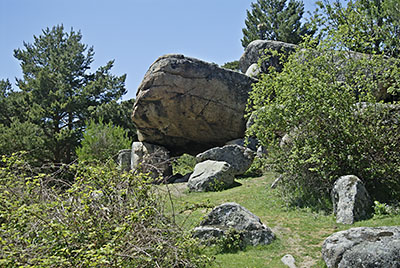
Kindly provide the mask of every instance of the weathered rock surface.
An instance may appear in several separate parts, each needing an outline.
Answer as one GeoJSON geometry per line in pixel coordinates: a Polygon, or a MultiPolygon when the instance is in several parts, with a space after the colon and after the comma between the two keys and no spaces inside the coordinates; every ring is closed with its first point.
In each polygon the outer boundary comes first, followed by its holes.
{"type": "Polygon", "coordinates": [[[209,191],[215,191],[227,188],[234,183],[234,175],[233,171],[230,166],[227,162],[219,161],[214,161],[208,160],[203,162],[196,164],[194,171],[190,176],[187,184],[190,191],[198,192],[209,191]]]}
{"type": "Polygon", "coordinates": [[[375,268],[377,267],[388,268],[396,268],[400,267],[400,226],[395,226],[393,227],[383,227],[369,228],[365,227],[353,228],[348,230],[335,233],[328,237],[323,243],[322,252],[323,258],[329,268],[365,267],[375,268]]]}
{"type": "Polygon", "coordinates": [[[297,268],[297,266],[295,264],[295,260],[293,256],[289,254],[286,255],[281,258],[282,263],[290,268],[297,268]]]}
{"type": "MultiPolygon", "coordinates": [[[[297,47],[296,45],[282,42],[278,41],[264,40],[255,40],[248,45],[244,53],[241,57],[239,61],[239,69],[245,74],[249,68],[253,64],[257,64],[259,59],[265,54],[264,50],[269,49],[280,52],[286,54],[291,53],[295,51],[297,47]]],[[[266,73],[268,72],[268,66],[276,67],[279,72],[282,68],[282,66],[279,62],[279,57],[275,56],[271,56],[268,60],[264,61],[261,67],[261,72],[266,73]]]]}
{"type": "Polygon", "coordinates": [[[259,144],[257,139],[255,138],[248,138],[247,142],[245,138],[240,138],[242,139],[237,139],[230,141],[229,141],[224,145],[238,145],[249,149],[255,152],[256,152],[258,148],[258,144],[259,144]]]}
{"type": "Polygon", "coordinates": [[[262,73],[261,69],[258,65],[257,63],[254,63],[250,65],[245,73],[248,76],[256,78],[258,77],[260,73],[262,73]]]}
{"type": "Polygon", "coordinates": [[[134,105],[132,118],[138,131],[138,140],[164,146],[174,155],[188,153],[193,155],[211,148],[224,145],[227,141],[243,137],[245,129],[245,121],[244,117],[248,94],[251,89],[251,85],[255,80],[241,73],[221,68],[214,64],[176,54],[161,56],[151,66],[145,76],[138,90],[136,101],[134,105]]]}
{"type": "Polygon", "coordinates": [[[332,192],[332,198],[334,210],[334,214],[336,215],[337,223],[352,224],[356,221],[366,219],[369,215],[372,206],[372,202],[370,197],[365,187],[360,179],[353,175],[349,175],[340,177],[334,184],[332,192]]]}
{"type": "Polygon", "coordinates": [[[117,162],[122,171],[129,171],[131,168],[131,149],[123,149],[118,152],[117,162]]]}
{"type": "Polygon", "coordinates": [[[133,142],[132,146],[131,161],[131,169],[134,170],[139,169],[143,172],[146,173],[150,172],[150,174],[154,178],[171,176],[172,172],[172,168],[169,162],[169,158],[170,158],[168,150],[161,146],[156,145],[143,142],[133,142]]]}
{"type": "Polygon", "coordinates": [[[243,174],[248,170],[252,163],[255,155],[253,151],[242,146],[233,144],[234,145],[226,145],[222,147],[218,147],[210,149],[202,153],[197,155],[196,158],[197,162],[202,162],[206,160],[221,161],[227,162],[230,166],[234,175],[239,175],[243,174]]]}
{"type": "Polygon", "coordinates": [[[194,229],[194,236],[204,240],[210,240],[218,238],[226,234],[229,230],[233,229],[239,232],[242,242],[246,245],[263,245],[270,244],[275,238],[275,236],[269,228],[261,222],[259,218],[241,205],[231,202],[233,203],[226,203],[216,207],[211,211],[201,223],[200,226],[194,229]]]}

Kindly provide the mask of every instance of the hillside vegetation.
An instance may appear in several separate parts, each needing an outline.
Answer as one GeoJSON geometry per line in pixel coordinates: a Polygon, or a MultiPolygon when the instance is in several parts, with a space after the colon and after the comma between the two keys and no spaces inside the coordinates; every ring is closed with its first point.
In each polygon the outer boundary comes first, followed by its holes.
{"type": "Polygon", "coordinates": [[[370,226],[368,227],[398,225],[400,221],[400,213],[385,214],[379,213],[379,206],[377,212],[373,218],[350,225],[337,224],[334,216],[330,213],[318,212],[308,208],[299,208],[293,207],[283,201],[282,192],[277,189],[271,189],[271,185],[276,178],[276,174],[268,173],[261,177],[250,177],[237,180],[240,185],[220,192],[194,193],[189,193],[186,184],[177,184],[159,187],[160,192],[166,196],[170,193],[173,201],[167,198],[166,203],[169,213],[175,212],[175,221],[186,230],[190,231],[199,224],[205,215],[214,207],[226,202],[235,202],[247,208],[256,215],[260,217],[261,221],[273,230],[278,238],[271,244],[266,246],[248,247],[244,251],[230,252],[223,252],[221,245],[206,249],[206,255],[215,257],[211,267],[285,267],[281,261],[282,257],[287,254],[294,255],[297,267],[325,267],[321,255],[321,246],[326,237],[335,232],[359,226],[370,226]]]}

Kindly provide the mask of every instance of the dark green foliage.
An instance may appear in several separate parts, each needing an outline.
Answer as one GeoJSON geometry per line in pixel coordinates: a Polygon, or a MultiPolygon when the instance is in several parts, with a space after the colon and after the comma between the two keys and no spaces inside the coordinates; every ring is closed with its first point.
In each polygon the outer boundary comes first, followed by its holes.
{"type": "Polygon", "coordinates": [[[308,34],[312,34],[316,31],[311,28],[311,24],[301,22],[304,11],[304,5],[302,1],[290,0],[257,0],[257,2],[251,4],[251,11],[247,10],[247,17],[245,21],[246,27],[242,29],[243,34],[242,45],[244,48],[251,42],[258,39],[265,40],[273,40],[296,44],[300,43],[302,41],[302,37],[308,34]]]}
{"type": "Polygon", "coordinates": [[[60,182],[49,175],[36,173],[22,161],[20,155],[14,155],[9,158],[3,156],[0,166],[0,267],[7,267],[204,267],[208,259],[202,255],[198,244],[173,223],[163,212],[162,204],[166,203],[152,190],[154,189],[145,176],[140,174],[122,173],[113,166],[93,166],[87,165],[69,166],[76,179],[72,185],[64,184],[60,187],[60,182]]]}
{"type": "Polygon", "coordinates": [[[20,121],[25,121],[30,118],[28,114],[29,108],[26,101],[26,96],[21,92],[16,91],[12,90],[12,87],[9,80],[0,80],[0,124],[7,126],[11,126],[12,122],[17,120],[20,121]]]}
{"type": "Polygon", "coordinates": [[[235,229],[231,228],[226,231],[222,237],[217,240],[217,250],[221,253],[235,253],[245,248],[245,245],[241,232],[235,229]]]}
{"type": "MultiPolygon", "coordinates": [[[[256,113],[255,122],[248,134],[256,137],[267,148],[270,169],[283,175],[282,185],[285,195],[293,204],[326,207],[329,202],[329,194],[334,181],[342,175],[354,174],[362,179],[371,195],[377,200],[394,198],[398,199],[400,195],[400,142],[399,121],[392,117],[399,113],[389,107],[375,102],[374,94],[384,81],[391,81],[392,91],[399,91],[400,62],[396,60],[388,61],[382,56],[364,56],[320,48],[316,50],[302,50],[290,56],[281,73],[272,71],[256,83],[250,97],[250,110],[256,113]],[[285,138],[285,143],[280,143],[284,134],[289,134],[285,138]],[[362,100],[368,104],[359,104],[362,100]]],[[[326,48],[326,43],[320,46],[326,48]]]]}
{"type": "Polygon", "coordinates": [[[124,101],[118,102],[114,100],[97,108],[92,117],[98,123],[100,118],[106,123],[112,122],[116,126],[122,127],[126,131],[128,136],[132,141],[137,140],[137,136],[136,129],[131,118],[134,103],[136,99],[132,99],[124,101]]]}
{"type": "Polygon", "coordinates": [[[46,159],[49,152],[46,149],[45,142],[43,138],[44,134],[42,129],[41,129],[36,125],[30,122],[21,122],[17,119],[13,119],[13,121],[8,125],[0,124],[0,143],[1,153],[6,155],[10,155],[15,152],[22,151],[27,151],[27,158],[31,163],[35,163],[39,164],[36,159],[46,159]]]}
{"type": "Polygon", "coordinates": [[[237,61],[228,62],[221,66],[222,68],[231,69],[229,70],[239,71],[239,61],[235,60],[237,61]]]}
{"type": "Polygon", "coordinates": [[[10,113],[11,113],[8,102],[8,97],[11,92],[12,92],[12,88],[10,83],[9,80],[0,80],[0,124],[3,124],[10,123],[11,119],[10,113]]]}
{"type": "Polygon", "coordinates": [[[338,37],[336,41],[338,46],[342,46],[348,49],[364,53],[379,54],[383,53],[385,55],[398,57],[400,54],[400,40],[398,37],[400,34],[400,2],[397,0],[350,0],[345,7],[338,1],[328,2],[330,1],[323,1],[317,2],[321,9],[317,14],[314,21],[323,24],[321,28],[321,34],[329,37],[334,32],[338,37]]]}
{"type": "Polygon", "coordinates": [[[194,168],[196,164],[196,158],[193,156],[187,154],[183,154],[183,155],[173,161],[172,166],[173,170],[173,174],[175,174],[180,173],[178,174],[184,175],[188,173],[193,172],[194,168]]]}
{"type": "Polygon", "coordinates": [[[125,149],[130,149],[132,142],[127,136],[127,132],[122,128],[118,126],[114,126],[111,121],[106,125],[101,118],[98,123],[92,120],[88,123],[85,131],[83,135],[83,139],[81,143],[81,146],[77,148],[76,152],[77,156],[80,161],[98,161],[103,162],[111,158],[115,157],[120,150],[125,149]]]}
{"type": "Polygon", "coordinates": [[[88,72],[93,61],[94,50],[81,43],[82,36],[80,32],[71,31],[66,33],[62,25],[45,29],[40,36],[34,36],[34,44],[24,43],[24,48],[15,50],[14,55],[21,63],[23,79],[17,81],[26,105],[28,121],[38,126],[44,134],[45,145],[49,161],[58,163],[62,162],[67,163],[74,159],[75,148],[79,144],[85,123],[99,107],[118,99],[126,92],[124,87],[125,75],[118,77],[110,73],[113,66],[113,60],[93,73],[88,72]]]}

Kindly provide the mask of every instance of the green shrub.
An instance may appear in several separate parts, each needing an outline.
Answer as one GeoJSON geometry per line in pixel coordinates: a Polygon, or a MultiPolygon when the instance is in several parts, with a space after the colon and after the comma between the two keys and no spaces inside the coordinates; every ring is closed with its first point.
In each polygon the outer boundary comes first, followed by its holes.
{"type": "Polygon", "coordinates": [[[245,248],[245,246],[241,232],[235,229],[231,228],[227,230],[223,236],[217,240],[217,249],[219,253],[235,253],[245,248]]]}
{"type": "Polygon", "coordinates": [[[177,174],[178,173],[183,175],[193,172],[194,168],[196,164],[196,158],[193,156],[188,154],[184,154],[178,158],[172,163],[173,169],[173,174],[177,174]]]}
{"type": "Polygon", "coordinates": [[[395,59],[388,60],[378,55],[371,56],[331,50],[321,45],[318,50],[302,49],[289,57],[282,72],[278,73],[271,68],[270,73],[263,75],[262,79],[254,85],[249,101],[248,111],[254,114],[254,123],[247,133],[251,136],[256,136],[268,152],[268,166],[274,171],[283,175],[282,188],[289,202],[297,205],[326,207],[329,202],[329,194],[335,180],[343,175],[354,174],[363,180],[368,190],[376,200],[400,198],[400,143],[399,120],[391,117],[396,114],[396,108],[376,103],[377,89],[381,88],[385,81],[390,81],[389,91],[398,92],[399,74],[399,61],[395,59]],[[285,143],[280,142],[285,135],[285,143]]]}
{"type": "Polygon", "coordinates": [[[166,203],[153,192],[153,187],[148,182],[146,177],[140,174],[122,173],[113,165],[103,166],[82,164],[69,167],[75,172],[75,180],[73,184],[60,187],[60,182],[48,175],[35,173],[22,160],[18,154],[8,158],[3,156],[0,167],[0,267],[179,267],[200,267],[205,265],[208,259],[202,256],[202,252],[196,241],[191,238],[173,223],[170,218],[164,215],[162,204],[166,203]]]}
{"type": "Polygon", "coordinates": [[[98,124],[92,120],[87,123],[86,130],[83,135],[83,139],[81,143],[81,147],[78,147],[76,151],[79,160],[84,161],[104,161],[116,155],[120,149],[125,149],[130,148],[132,141],[127,137],[127,133],[122,127],[114,126],[111,121],[105,125],[101,119],[98,124]]]}

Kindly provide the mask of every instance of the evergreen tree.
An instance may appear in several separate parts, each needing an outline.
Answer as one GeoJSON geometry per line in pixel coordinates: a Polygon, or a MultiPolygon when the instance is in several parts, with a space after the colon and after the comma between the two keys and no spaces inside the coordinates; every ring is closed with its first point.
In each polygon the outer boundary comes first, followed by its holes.
{"type": "Polygon", "coordinates": [[[247,10],[247,17],[245,21],[246,28],[241,29],[243,33],[242,46],[245,47],[251,42],[258,39],[265,40],[274,40],[297,44],[302,41],[302,37],[308,34],[312,34],[315,32],[308,23],[302,23],[301,21],[304,11],[304,4],[302,1],[290,0],[287,4],[287,0],[257,0],[257,2],[251,4],[251,11],[247,10]]]}
{"type": "Polygon", "coordinates": [[[67,163],[74,159],[75,149],[81,139],[85,123],[96,111],[100,107],[120,98],[126,93],[125,84],[126,75],[120,76],[113,76],[110,72],[114,62],[110,61],[93,73],[88,72],[93,61],[94,52],[93,48],[81,43],[82,36],[80,32],[75,32],[72,28],[69,33],[64,31],[62,24],[52,28],[43,30],[41,36],[34,36],[34,44],[24,43],[24,48],[15,50],[14,55],[21,63],[24,78],[16,81],[23,95],[29,108],[28,115],[30,122],[38,126],[44,133],[45,148],[51,153],[46,160],[58,163],[67,163]]]}
{"type": "Polygon", "coordinates": [[[3,124],[10,123],[11,119],[10,120],[10,115],[8,101],[8,97],[12,89],[11,85],[8,79],[6,80],[0,80],[0,124],[3,124]]]}
{"type": "Polygon", "coordinates": [[[133,97],[132,99],[119,102],[115,101],[110,102],[105,105],[103,105],[97,109],[93,116],[96,123],[100,123],[100,119],[102,119],[104,123],[108,123],[112,122],[115,127],[120,127],[127,132],[127,136],[131,141],[137,140],[137,133],[136,128],[132,121],[131,116],[133,111],[133,107],[135,100],[133,97]]]}
{"type": "Polygon", "coordinates": [[[122,128],[118,126],[114,126],[112,122],[106,123],[108,124],[103,123],[103,119],[99,118],[97,123],[93,120],[87,122],[87,126],[83,136],[81,147],[76,148],[76,152],[79,160],[94,161],[105,161],[111,158],[116,156],[119,151],[123,149],[130,149],[132,141],[127,137],[127,131],[122,128]]]}

